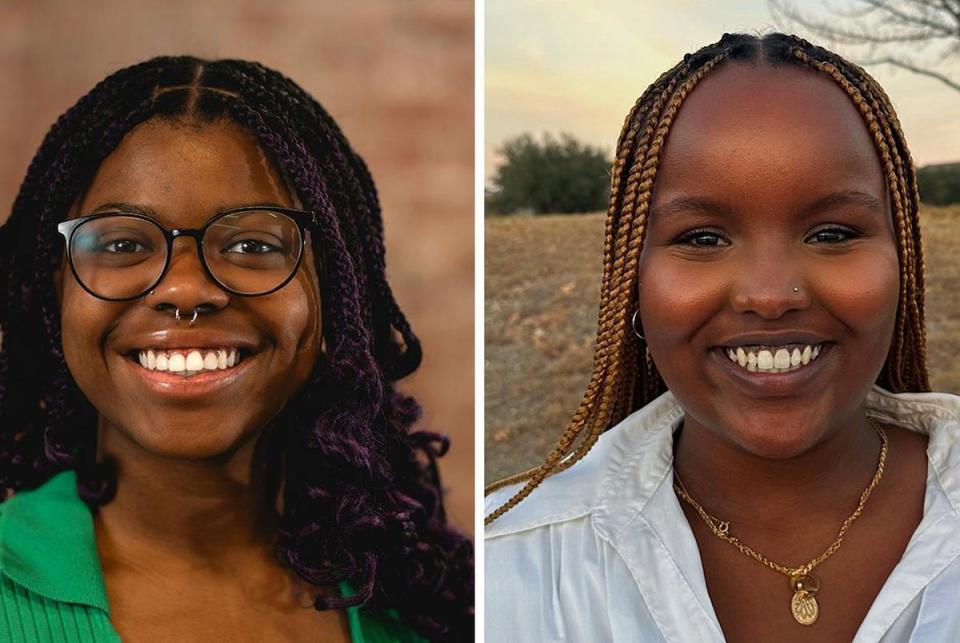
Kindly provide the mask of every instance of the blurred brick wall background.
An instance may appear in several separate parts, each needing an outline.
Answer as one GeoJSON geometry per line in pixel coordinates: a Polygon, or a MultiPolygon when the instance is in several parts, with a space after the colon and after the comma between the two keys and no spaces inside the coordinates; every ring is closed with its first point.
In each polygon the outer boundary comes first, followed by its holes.
{"type": "Polygon", "coordinates": [[[425,426],[451,434],[454,447],[442,463],[453,523],[472,532],[474,463],[473,414],[473,206],[474,6],[469,0],[365,0],[353,3],[288,0],[273,2],[258,0],[153,0],[133,3],[121,0],[98,0],[84,3],[53,0],[0,0],[0,221],[5,221],[27,166],[47,129],[57,117],[106,75],[119,68],[156,55],[186,53],[207,57],[236,57],[257,60],[290,76],[325,106],[369,165],[382,200],[386,228],[388,273],[399,300],[423,342],[426,357],[420,371],[405,382],[404,389],[418,396],[425,408],[425,426]]]}

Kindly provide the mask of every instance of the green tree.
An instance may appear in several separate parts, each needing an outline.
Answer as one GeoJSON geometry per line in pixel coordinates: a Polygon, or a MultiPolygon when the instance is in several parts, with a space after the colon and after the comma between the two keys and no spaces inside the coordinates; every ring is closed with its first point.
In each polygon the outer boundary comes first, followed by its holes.
{"type": "Polygon", "coordinates": [[[960,163],[927,166],[917,171],[918,187],[922,203],[930,205],[947,205],[960,203],[960,163]]]}
{"type": "Polygon", "coordinates": [[[537,214],[590,212],[605,209],[608,200],[611,163],[604,151],[579,142],[569,134],[561,134],[558,138],[546,133],[539,142],[529,134],[524,134],[504,143],[498,151],[503,156],[503,163],[498,169],[486,196],[487,211],[508,215],[520,211],[531,211],[537,214]]]}

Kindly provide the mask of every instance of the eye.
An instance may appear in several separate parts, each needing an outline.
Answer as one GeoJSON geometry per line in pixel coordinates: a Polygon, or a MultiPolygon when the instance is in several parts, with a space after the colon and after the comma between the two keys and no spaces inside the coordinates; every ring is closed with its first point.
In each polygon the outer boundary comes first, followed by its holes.
{"type": "Polygon", "coordinates": [[[100,250],[110,253],[120,254],[124,254],[148,251],[151,249],[136,241],[129,239],[117,239],[105,243],[100,246],[100,250]]]}
{"type": "Polygon", "coordinates": [[[807,241],[813,241],[817,243],[835,245],[845,243],[861,236],[859,232],[852,228],[845,226],[832,225],[824,227],[814,231],[811,235],[807,237],[807,241]]]}
{"type": "Polygon", "coordinates": [[[707,229],[696,229],[687,232],[676,238],[674,242],[675,244],[691,246],[697,248],[704,248],[721,247],[727,245],[726,240],[717,232],[707,229]]]}
{"type": "Polygon", "coordinates": [[[237,242],[227,247],[223,253],[254,254],[265,254],[273,252],[278,252],[282,249],[265,242],[253,239],[245,239],[237,242]]]}

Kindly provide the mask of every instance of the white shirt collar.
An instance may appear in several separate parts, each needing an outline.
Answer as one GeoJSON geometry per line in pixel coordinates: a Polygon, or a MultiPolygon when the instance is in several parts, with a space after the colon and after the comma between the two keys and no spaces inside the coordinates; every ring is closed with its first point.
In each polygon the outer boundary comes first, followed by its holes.
{"type": "MultiPolygon", "coordinates": [[[[723,639],[707,590],[696,542],[672,488],[673,433],[682,421],[683,410],[669,391],[606,432],[587,456],[571,468],[545,481],[531,496],[487,528],[487,539],[587,516],[597,536],[614,548],[626,563],[653,617],[665,627],[676,620],[676,605],[699,605],[701,609],[684,612],[683,633],[703,641],[723,639]],[[661,587],[645,586],[655,581],[644,567],[653,559],[659,560],[657,577],[662,584],[664,574],[674,578],[668,594],[661,587]]],[[[903,556],[874,603],[855,640],[879,640],[919,592],[960,555],[960,397],[941,393],[891,393],[874,385],[866,400],[867,413],[879,420],[928,435],[928,476],[923,517],[903,556]]],[[[520,488],[513,486],[488,497],[488,513],[520,488]]],[[[956,605],[944,603],[924,609],[954,610],[956,605]]]]}

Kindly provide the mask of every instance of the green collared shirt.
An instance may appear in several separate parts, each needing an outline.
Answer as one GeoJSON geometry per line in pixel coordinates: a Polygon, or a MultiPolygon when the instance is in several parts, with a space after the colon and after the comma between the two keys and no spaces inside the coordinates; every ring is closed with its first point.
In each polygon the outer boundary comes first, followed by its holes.
{"type": "MultiPolygon", "coordinates": [[[[66,471],[56,475],[35,490],[20,492],[0,505],[0,641],[7,643],[116,643],[120,638],[110,621],[109,607],[95,541],[92,516],[87,506],[77,495],[75,471],[66,471]]],[[[423,640],[402,626],[391,613],[381,616],[356,608],[348,608],[347,612],[352,642],[357,643],[417,643],[423,640]]]]}

